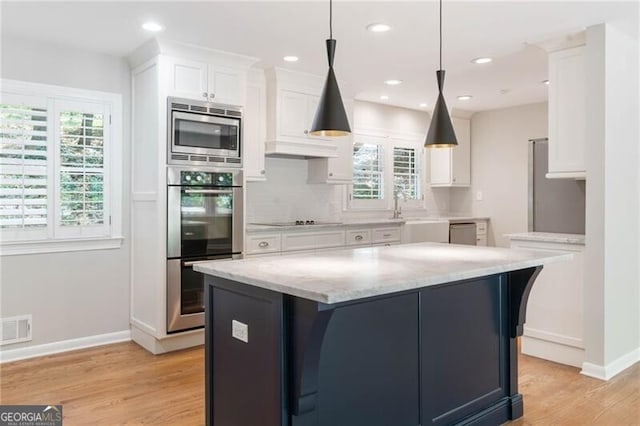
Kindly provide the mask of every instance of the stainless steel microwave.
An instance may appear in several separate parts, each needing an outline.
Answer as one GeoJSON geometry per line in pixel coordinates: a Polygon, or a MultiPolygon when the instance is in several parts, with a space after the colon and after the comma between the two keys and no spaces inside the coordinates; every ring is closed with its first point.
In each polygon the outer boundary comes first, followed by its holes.
{"type": "Polygon", "coordinates": [[[228,167],[242,167],[241,151],[242,139],[242,111],[241,107],[169,97],[168,102],[168,164],[228,167]]]}

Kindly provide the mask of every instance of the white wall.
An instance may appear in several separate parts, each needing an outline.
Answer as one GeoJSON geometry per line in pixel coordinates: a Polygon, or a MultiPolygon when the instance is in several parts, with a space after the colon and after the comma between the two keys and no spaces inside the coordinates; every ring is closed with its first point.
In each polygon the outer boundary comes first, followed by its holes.
{"type": "Polygon", "coordinates": [[[639,184],[638,155],[640,135],[638,124],[640,109],[638,102],[638,22],[635,16],[625,22],[594,26],[587,29],[586,67],[587,72],[587,175],[586,236],[587,240],[585,282],[585,340],[586,348],[584,370],[589,374],[606,377],[640,359],[640,304],[639,259],[640,251],[640,204],[637,196],[639,184]]]}
{"type": "Polygon", "coordinates": [[[509,240],[503,237],[504,233],[527,232],[528,196],[528,139],[547,137],[548,132],[547,103],[533,104],[476,113],[471,117],[471,189],[457,188],[451,190],[451,211],[457,214],[490,217],[488,240],[489,244],[509,248],[509,240]],[[478,191],[482,192],[483,201],[476,201],[476,195],[478,191]]]}
{"type": "Polygon", "coordinates": [[[5,317],[26,314],[33,314],[33,340],[27,343],[4,346],[2,350],[7,350],[89,336],[129,330],[129,218],[130,98],[130,78],[128,66],[123,59],[64,47],[10,38],[3,33],[0,76],[4,78],[118,93],[123,95],[123,199],[118,207],[122,208],[124,243],[120,249],[16,256],[4,256],[0,258],[0,316],[5,317]]]}

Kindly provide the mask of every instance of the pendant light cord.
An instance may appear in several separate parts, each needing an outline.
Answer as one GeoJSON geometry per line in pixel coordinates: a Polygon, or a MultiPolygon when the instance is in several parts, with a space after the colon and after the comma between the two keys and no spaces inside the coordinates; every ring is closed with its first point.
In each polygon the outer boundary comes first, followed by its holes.
{"type": "Polygon", "coordinates": [[[442,70],[442,0],[440,0],[439,3],[439,26],[440,46],[440,50],[439,54],[440,62],[440,70],[442,70]]]}
{"type": "Polygon", "coordinates": [[[330,31],[330,39],[333,39],[332,34],[332,0],[330,0],[330,17],[329,21],[330,31]]]}

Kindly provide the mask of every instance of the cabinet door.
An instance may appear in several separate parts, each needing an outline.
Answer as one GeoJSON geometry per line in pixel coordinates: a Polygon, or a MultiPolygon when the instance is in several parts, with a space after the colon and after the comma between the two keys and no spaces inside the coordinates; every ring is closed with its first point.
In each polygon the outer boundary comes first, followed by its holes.
{"type": "Polygon", "coordinates": [[[586,104],[585,81],[584,46],[552,53],[549,57],[549,140],[549,177],[563,177],[562,173],[572,173],[571,178],[584,176],[585,170],[586,104]]]}
{"type": "Polygon", "coordinates": [[[248,84],[246,94],[246,103],[244,109],[243,136],[243,156],[245,168],[246,181],[262,181],[266,179],[265,170],[265,147],[266,131],[265,127],[266,115],[266,94],[264,86],[248,84]]]}
{"type": "Polygon", "coordinates": [[[458,142],[458,146],[452,149],[452,158],[451,165],[452,169],[451,174],[451,182],[452,186],[470,186],[470,119],[461,119],[456,117],[452,117],[452,120],[458,142]]]}
{"type": "Polygon", "coordinates": [[[168,82],[167,89],[170,95],[180,97],[204,101],[208,99],[207,76],[207,64],[194,61],[178,59],[170,59],[168,62],[169,67],[168,72],[168,82]]]}
{"type": "Polygon", "coordinates": [[[310,123],[308,123],[307,100],[307,95],[302,93],[286,90],[281,90],[279,94],[280,98],[279,125],[281,134],[287,136],[301,138],[306,136],[310,127],[310,123]]]}
{"type": "Polygon", "coordinates": [[[452,121],[458,142],[458,146],[451,148],[436,148],[430,149],[431,181],[432,186],[470,186],[470,120],[452,117],[452,121]]]}
{"type": "Polygon", "coordinates": [[[451,148],[433,148],[429,150],[430,156],[430,182],[432,186],[437,185],[445,186],[450,184],[451,180],[451,148]]]}
{"type": "Polygon", "coordinates": [[[244,95],[243,90],[244,84],[244,73],[228,67],[209,65],[209,92],[210,100],[219,103],[234,105],[243,105],[244,101],[244,95]]]}

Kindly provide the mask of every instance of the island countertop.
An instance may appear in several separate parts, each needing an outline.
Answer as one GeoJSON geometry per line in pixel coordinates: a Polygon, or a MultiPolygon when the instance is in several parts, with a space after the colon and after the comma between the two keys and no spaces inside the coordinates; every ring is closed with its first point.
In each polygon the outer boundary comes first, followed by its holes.
{"type": "Polygon", "coordinates": [[[415,243],[402,245],[353,249],[342,249],[329,252],[310,253],[226,261],[213,261],[194,265],[195,271],[327,304],[332,304],[484,276],[533,267],[548,263],[570,259],[572,255],[549,252],[431,243],[415,243]]]}

